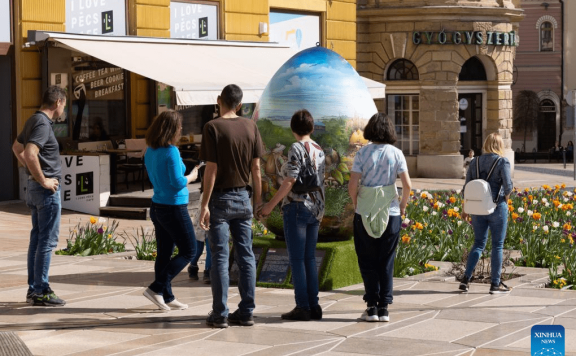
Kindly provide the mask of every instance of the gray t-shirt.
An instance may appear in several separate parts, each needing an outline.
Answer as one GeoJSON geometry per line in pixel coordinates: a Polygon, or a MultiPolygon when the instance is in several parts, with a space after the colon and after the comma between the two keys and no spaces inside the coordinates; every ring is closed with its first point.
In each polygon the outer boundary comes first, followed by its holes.
{"type": "MultiPolygon", "coordinates": [[[[17,141],[25,146],[29,143],[35,144],[39,149],[39,163],[45,177],[50,178],[56,178],[61,179],[61,163],[59,151],[59,145],[54,134],[53,127],[53,121],[49,119],[47,115],[40,111],[38,111],[28,119],[22,131],[17,137],[17,141]]],[[[28,175],[30,173],[27,168],[28,175]]]]}

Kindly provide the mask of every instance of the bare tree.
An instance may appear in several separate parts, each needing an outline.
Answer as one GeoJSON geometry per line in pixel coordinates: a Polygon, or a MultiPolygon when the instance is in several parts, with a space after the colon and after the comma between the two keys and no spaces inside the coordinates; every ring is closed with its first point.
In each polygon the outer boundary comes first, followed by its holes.
{"type": "Polygon", "coordinates": [[[524,129],[524,142],[523,147],[525,147],[528,131],[533,132],[537,127],[539,111],[539,104],[540,100],[536,92],[529,90],[521,90],[514,99],[513,106],[513,119],[514,129],[520,130],[524,129]]]}

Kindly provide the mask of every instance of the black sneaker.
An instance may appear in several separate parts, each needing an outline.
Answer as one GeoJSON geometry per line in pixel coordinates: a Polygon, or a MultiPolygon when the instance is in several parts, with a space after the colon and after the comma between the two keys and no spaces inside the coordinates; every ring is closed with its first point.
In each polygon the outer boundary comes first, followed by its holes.
{"type": "Polygon", "coordinates": [[[322,320],[323,314],[322,309],[320,305],[315,305],[317,306],[311,307],[310,314],[312,320],[322,320]]]}
{"type": "Polygon", "coordinates": [[[389,322],[389,316],[388,309],[384,307],[380,307],[377,311],[378,319],[379,321],[384,322],[389,322]]]}
{"type": "Polygon", "coordinates": [[[307,321],[311,320],[311,311],[309,310],[304,309],[297,306],[291,311],[287,313],[281,314],[281,318],[285,320],[290,320],[307,321]]]}
{"type": "Polygon", "coordinates": [[[506,294],[511,292],[509,291],[513,290],[504,284],[501,281],[499,285],[491,284],[490,292],[488,293],[493,294],[506,294]]]}
{"type": "Polygon", "coordinates": [[[207,284],[211,284],[210,274],[210,270],[208,269],[209,270],[204,270],[203,277],[203,283],[207,284]]]}
{"type": "Polygon", "coordinates": [[[190,279],[195,280],[199,280],[198,272],[199,270],[198,266],[189,265],[187,271],[188,269],[188,274],[190,279]]]}
{"type": "Polygon", "coordinates": [[[26,303],[31,304],[33,303],[33,299],[34,295],[35,294],[33,289],[29,288],[26,294],[26,303]]]}
{"type": "Polygon", "coordinates": [[[231,324],[235,324],[243,326],[253,326],[254,324],[253,316],[251,315],[242,315],[239,310],[237,310],[233,313],[228,315],[228,322],[231,324]]]}
{"type": "Polygon", "coordinates": [[[361,317],[362,319],[366,321],[371,322],[379,321],[379,319],[377,309],[375,306],[368,306],[368,307],[364,312],[361,317]]]}
{"type": "Polygon", "coordinates": [[[206,325],[211,327],[222,328],[228,328],[229,324],[228,326],[227,318],[222,316],[215,316],[211,310],[206,320],[206,325]]]}
{"type": "Polygon", "coordinates": [[[67,303],[55,295],[55,293],[49,288],[41,294],[34,294],[32,298],[33,302],[33,306],[63,306],[67,303]]]}
{"type": "Polygon", "coordinates": [[[470,279],[465,276],[463,276],[462,280],[459,286],[459,290],[463,291],[464,292],[468,292],[469,288],[469,285],[470,279]]]}

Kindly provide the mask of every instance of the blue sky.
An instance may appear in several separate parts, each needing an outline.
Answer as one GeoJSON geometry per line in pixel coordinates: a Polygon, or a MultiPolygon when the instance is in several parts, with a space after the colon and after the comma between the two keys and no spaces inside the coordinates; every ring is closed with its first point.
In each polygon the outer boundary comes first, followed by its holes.
{"type": "Polygon", "coordinates": [[[259,118],[264,118],[272,116],[286,116],[291,117],[294,112],[301,109],[308,109],[315,118],[319,119],[325,116],[345,116],[351,118],[358,117],[368,119],[376,112],[376,107],[363,81],[351,65],[338,54],[323,47],[317,47],[304,50],[295,55],[282,66],[274,76],[266,88],[260,100],[260,109],[259,118]]]}

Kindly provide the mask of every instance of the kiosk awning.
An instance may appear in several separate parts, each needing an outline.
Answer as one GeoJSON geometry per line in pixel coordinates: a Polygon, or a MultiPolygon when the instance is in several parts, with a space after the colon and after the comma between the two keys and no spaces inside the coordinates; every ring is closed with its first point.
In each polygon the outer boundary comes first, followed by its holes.
{"type": "MultiPolygon", "coordinates": [[[[28,41],[38,42],[48,40],[67,48],[84,53],[114,65],[173,87],[176,93],[178,105],[204,105],[216,103],[216,99],[225,85],[233,83],[238,85],[243,89],[245,103],[257,102],[269,81],[280,67],[295,54],[293,49],[272,43],[225,41],[214,41],[132,37],[118,37],[95,35],[83,35],[38,31],[29,31],[28,41]]],[[[385,85],[363,77],[374,99],[384,97],[385,85]]]]}

